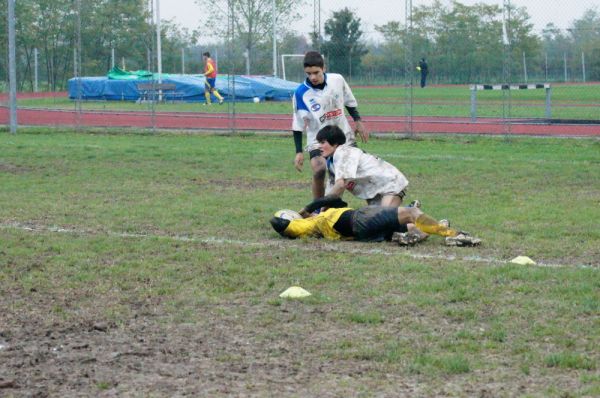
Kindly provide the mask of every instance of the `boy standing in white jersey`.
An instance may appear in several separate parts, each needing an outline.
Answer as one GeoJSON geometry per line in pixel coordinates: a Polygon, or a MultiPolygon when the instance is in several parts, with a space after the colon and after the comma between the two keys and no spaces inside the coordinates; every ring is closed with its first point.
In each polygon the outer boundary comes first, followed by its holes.
{"type": "Polygon", "coordinates": [[[369,134],[364,127],[357,109],[357,102],[343,76],[333,73],[325,73],[324,61],[322,55],[315,51],[305,53],[304,62],[304,70],[307,76],[306,81],[297,88],[293,97],[293,123],[292,127],[296,152],[294,163],[297,170],[301,172],[304,160],[302,141],[303,130],[306,129],[307,135],[306,149],[309,153],[311,166],[313,172],[312,191],[314,200],[325,195],[325,185],[326,163],[316,138],[317,133],[325,126],[336,125],[345,133],[347,145],[355,145],[355,133],[352,129],[346,117],[344,107],[355,122],[356,132],[361,138],[363,142],[367,142],[369,134]]]}

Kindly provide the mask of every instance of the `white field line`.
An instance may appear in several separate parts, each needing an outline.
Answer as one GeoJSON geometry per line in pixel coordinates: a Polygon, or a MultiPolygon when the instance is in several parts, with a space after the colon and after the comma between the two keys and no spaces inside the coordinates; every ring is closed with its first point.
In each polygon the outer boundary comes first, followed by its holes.
{"type": "MultiPolygon", "coordinates": [[[[281,248],[285,246],[303,250],[315,251],[315,246],[303,245],[300,241],[286,240],[267,240],[258,242],[212,237],[198,237],[178,235],[169,235],[104,231],[100,232],[27,223],[9,222],[0,224],[0,229],[14,229],[32,232],[47,232],[82,235],[99,235],[104,234],[112,237],[141,239],[146,238],[158,238],[176,241],[220,245],[234,245],[244,247],[274,247],[281,248]]],[[[366,255],[371,254],[408,257],[414,259],[427,259],[451,261],[462,261],[500,265],[510,264],[510,260],[504,260],[490,257],[446,255],[438,254],[415,253],[404,249],[388,250],[380,248],[368,249],[361,248],[351,249],[343,248],[345,253],[366,255]]],[[[536,263],[534,266],[548,268],[583,268],[600,269],[594,266],[584,265],[570,265],[546,263],[536,263]]],[[[334,252],[340,252],[339,244],[324,242],[319,242],[319,249],[334,252]]]]}
{"type": "MultiPolygon", "coordinates": [[[[415,155],[400,153],[390,153],[382,152],[376,154],[385,159],[392,158],[396,158],[416,160],[422,161],[441,160],[457,161],[474,162],[489,161],[489,158],[470,156],[444,155],[415,155]]],[[[534,163],[539,164],[560,164],[590,166],[597,163],[597,160],[572,160],[564,159],[566,160],[554,159],[527,159],[528,164],[534,163]]],[[[509,157],[505,157],[500,160],[513,164],[517,162],[524,162],[523,158],[509,157]]]]}

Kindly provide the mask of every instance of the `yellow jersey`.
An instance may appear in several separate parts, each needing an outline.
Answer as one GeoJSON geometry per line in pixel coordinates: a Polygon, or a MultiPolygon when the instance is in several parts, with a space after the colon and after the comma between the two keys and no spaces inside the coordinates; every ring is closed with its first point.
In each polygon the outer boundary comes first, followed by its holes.
{"type": "Polygon", "coordinates": [[[333,240],[347,239],[351,239],[353,238],[343,236],[337,231],[333,227],[345,211],[354,210],[346,207],[344,208],[330,208],[314,216],[302,219],[292,219],[282,234],[292,238],[311,237],[322,237],[333,240]]]}

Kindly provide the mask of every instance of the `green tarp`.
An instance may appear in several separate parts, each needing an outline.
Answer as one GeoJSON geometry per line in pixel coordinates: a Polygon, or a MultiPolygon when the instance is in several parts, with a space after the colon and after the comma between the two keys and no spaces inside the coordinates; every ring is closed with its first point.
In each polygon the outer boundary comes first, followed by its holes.
{"type": "MultiPolygon", "coordinates": [[[[118,80],[137,80],[139,79],[150,80],[152,79],[157,80],[159,75],[145,70],[129,71],[123,70],[116,66],[109,71],[107,75],[109,79],[118,80]]],[[[162,74],[161,77],[163,78],[168,77],[168,74],[162,74]]]]}

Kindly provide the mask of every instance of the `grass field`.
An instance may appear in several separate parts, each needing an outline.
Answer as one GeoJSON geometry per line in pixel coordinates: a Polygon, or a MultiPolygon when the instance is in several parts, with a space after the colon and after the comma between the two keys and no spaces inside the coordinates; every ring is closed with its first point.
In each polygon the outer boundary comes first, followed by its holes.
{"type": "MultiPolygon", "coordinates": [[[[441,136],[418,139],[373,139],[361,147],[397,165],[410,180],[408,200],[421,199],[425,211],[483,239],[481,248],[447,248],[437,236],[409,250],[390,243],[326,242],[318,239],[286,240],[274,233],[267,220],[279,208],[299,208],[310,200],[309,169],[299,173],[293,169],[293,145],[289,136],[92,133],[21,129],[18,135],[0,133],[0,334],[0,396],[314,396],[591,397],[600,395],[600,228],[600,140],[576,139],[441,136]],[[300,285],[313,294],[305,300],[283,300],[278,295],[290,285],[300,285]],[[512,265],[508,260],[524,254],[538,262],[537,266],[512,265]]],[[[361,206],[362,202],[348,196],[351,206],[361,206]]]]}
{"type": "MultiPolygon", "coordinates": [[[[471,117],[470,88],[464,84],[455,86],[432,86],[425,89],[415,88],[411,91],[405,88],[396,86],[384,87],[355,87],[353,91],[359,102],[361,114],[368,116],[400,116],[409,114],[412,106],[412,115],[420,116],[471,117]]],[[[493,91],[482,91],[477,93],[478,108],[477,113],[479,117],[545,118],[545,89],[536,90],[514,90],[509,92],[493,91]]],[[[557,85],[552,87],[552,117],[558,119],[579,119],[600,121],[600,85],[557,85]]],[[[273,102],[269,101],[257,104],[251,103],[236,103],[236,112],[245,113],[262,113],[291,114],[291,102],[273,102]]],[[[133,111],[152,111],[152,104],[138,104],[131,102],[83,101],[82,109],[133,111]]],[[[154,106],[155,111],[174,112],[228,112],[227,106],[217,106],[205,107],[198,103],[165,103],[154,106]]],[[[58,97],[42,99],[19,99],[19,106],[28,107],[42,107],[74,109],[75,103],[67,98],[58,97]]]]}

